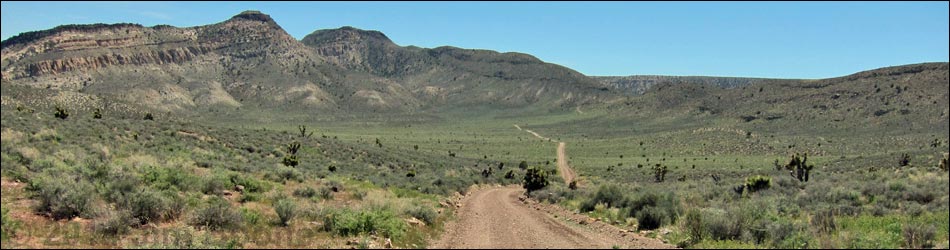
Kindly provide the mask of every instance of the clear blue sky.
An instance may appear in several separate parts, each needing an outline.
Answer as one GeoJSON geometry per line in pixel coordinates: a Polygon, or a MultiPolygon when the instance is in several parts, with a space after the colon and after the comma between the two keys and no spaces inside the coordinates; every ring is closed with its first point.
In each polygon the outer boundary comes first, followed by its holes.
{"type": "Polygon", "coordinates": [[[948,61],[950,38],[948,2],[583,2],[2,2],[2,38],[6,39],[21,32],[47,29],[63,24],[132,22],[148,26],[163,24],[185,27],[221,22],[244,10],[259,10],[270,15],[289,33],[299,39],[315,30],[348,26],[381,31],[399,45],[413,45],[430,48],[446,45],[532,54],[543,60],[572,68],[588,75],[627,75],[640,74],[733,76],[791,78],[822,78],[839,76],[874,68],[923,62],[948,61]]]}

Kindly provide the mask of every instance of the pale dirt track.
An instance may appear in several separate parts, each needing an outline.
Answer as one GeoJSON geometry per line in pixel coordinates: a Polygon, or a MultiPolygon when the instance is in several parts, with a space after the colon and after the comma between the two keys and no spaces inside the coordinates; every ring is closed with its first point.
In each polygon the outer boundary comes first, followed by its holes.
{"type": "Polygon", "coordinates": [[[560,142],[557,149],[557,163],[558,171],[564,180],[568,184],[576,178],[576,175],[573,170],[568,164],[568,158],[566,154],[566,143],[560,142]]]}
{"type": "Polygon", "coordinates": [[[530,200],[526,202],[522,201],[523,189],[517,186],[510,186],[484,189],[476,191],[464,198],[460,209],[456,211],[458,218],[454,221],[448,223],[442,237],[431,244],[431,248],[525,249],[592,248],[608,249],[616,246],[622,248],[672,248],[658,240],[644,237],[600,222],[590,221],[585,215],[577,215],[549,205],[539,204],[530,200]],[[585,225],[576,223],[583,220],[585,225]]]}

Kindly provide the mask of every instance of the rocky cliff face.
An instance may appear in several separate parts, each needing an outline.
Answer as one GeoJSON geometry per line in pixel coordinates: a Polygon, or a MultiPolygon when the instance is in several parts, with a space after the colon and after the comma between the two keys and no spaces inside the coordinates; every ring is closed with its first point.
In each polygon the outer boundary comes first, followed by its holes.
{"type": "Polygon", "coordinates": [[[574,105],[596,102],[607,95],[594,81],[573,70],[544,62],[530,55],[444,47],[432,49],[398,46],[382,33],[349,27],[316,31],[298,42],[267,15],[256,11],[246,11],[220,23],[202,26],[181,28],[164,25],[149,27],[133,24],[66,25],[49,30],[21,34],[2,43],[2,84],[80,92],[141,104],[144,108],[172,111],[214,110],[215,105],[233,108],[291,109],[355,112],[396,112],[481,105],[502,108],[538,106],[554,109],[569,109],[574,105]]]}
{"type": "Polygon", "coordinates": [[[634,75],[632,76],[604,76],[592,77],[604,86],[619,90],[623,92],[635,95],[642,95],[656,85],[664,83],[692,83],[728,89],[747,86],[770,79],[756,78],[728,77],[687,76],[671,76],[649,75],[634,75]]]}

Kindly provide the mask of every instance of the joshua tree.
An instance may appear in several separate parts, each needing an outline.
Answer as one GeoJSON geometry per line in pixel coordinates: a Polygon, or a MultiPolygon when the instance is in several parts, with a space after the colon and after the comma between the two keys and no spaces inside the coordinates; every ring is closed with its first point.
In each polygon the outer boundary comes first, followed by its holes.
{"type": "Polygon", "coordinates": [[[910,162],[911,158],[907,153],[903,153],[899,161],[899,166],[901,167],[905,167],[910,165],[910,162]]]}
{"type": "Polygon", "coordinates": [[[661,166],[661,164],[656,164],[653,168],[654,173],[655,181],[659,183],[665,181],[665,175],[667,174],[668,170],[669,169],[665,166],[661,166]]]}
{"type": "Polygon", "coordinates": [[[296,167],[299,163],[299,159],[297,157],[297,153],[301,146],[302,145],[298,142],[294,142],[287,145],[287,154],[283,159],[282,163],[286,166],[292,167],[296,167]]]}
{"type": "Polygon", "coordinates": [[[810,172],[814,167],[813,165],[808,165],[807,163],[808,157],[806,153],[803,158],[796,154],[795,154],[787,165],[785,165],[785,169],[789,171],[790,175],[795,178],[801,182],[808,182],[809,178],[810,172]]]}
{"type": "Polygon", "coordinates": [[[69,115],[68,111],[58,106],[56,106],[55,109],[56,110],[54,114],[55,117],[63,120],[67,119],[69,115]]]}
{"type": "Polygon", "coordinates": [[[310,138],[313,134],[312,130],[308,135],[306,126],[302,125],[299,125],[298,128],[300,135],[301,138],[310,138]]]}

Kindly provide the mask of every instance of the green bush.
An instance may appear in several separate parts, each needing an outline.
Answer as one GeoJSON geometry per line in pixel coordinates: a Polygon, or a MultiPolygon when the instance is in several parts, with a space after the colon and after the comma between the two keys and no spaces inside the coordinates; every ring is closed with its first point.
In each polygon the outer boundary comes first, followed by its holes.
{"type": "Polygon", "coordinates": [[[202,188],[202,192],[206,194],[213,195],[221,195],[225,190],[229,190],[233,187],[231,182],[230,177],[222,174],[215,174],[211,176],[206,178],[204,187],[202,188]]]}
{"type": "Polygon", "coordinates": [[[317,191],[311,187],[307,187],[299,188],[293,191],[293,196],[303,198],[312,198],[316,196],[317,195],[317,191]]]}
{"type": "Polygon", "coordinates": [[[769,189],[771,186],[771,178],[763,176],[758,175],[747,178],[745,185],[745,190],[749,192],[749,193],[753,193],[762,190],[769,189]]]}
{"type": "Polygon", "coordinates": [[[121,235],[128,233],[132,227],[140,225],[141,223],[138,219],[134,218],[130,212],[126,210],[121,210],[119,211],[112,211],[104,218],[95,222],[92,226],[93,230],[98,233],[112,236],[121,235]]]}
{"type": "Polygon", "coordinates": [[[2,210],[2,220],[0,224],[0,236],[4,242],[5,241],[8,240],[10,236],[13,236],[18,226],[18,224],[9,217],[9,209],[6,207],[0,207],[0,210],[2,210]]]}
{"type": "Polygon", "coordinates": [[[318,193],[321,199],[328,200],[332,200],[334,196],[333,197],[333,192],[331,187],[325,186],[323,186],[319,188],[318,193]]]}
{"type": "Polygon", "coordinates": [[[669,211],[660,208],[654,207],[645,207],[645,208],[636,212],[636,216],[638,223],[638,230],[654,230],[659,228],[664,225],[671,223],[672,217],[669,211]]]}
{"type": "Polygon", "coordinates": [[[276,212],[279,218],[281,226],[288,226],[290,221],[297,215],[296,205],[293,200],[289,199],[283,199],[278,201],[274,206],[276,212]]]}
{"type": "Polygon", "coordinates": [[[348,208],[331,211],[324,216],[324,230],[328,232],[332,232],[340,236],[354,236],[366,233],[371,233],[375,232],[384,237],[396,239],[402,237],[406,228],[404,222],[400,219],[388,208],[365,208],[361,210],[352,210],[348,208]]]}
{"type": "Polygon", "coordinates": [[[242,223],[242,215],[233,209],[228,201],[220,197],[214,196],[209,199],[204,206],[197,210],[193,215],[190,224],[196,227],[203,228],[210,230],[215,230],[231,228],[242,223]]]}
{"type": "Polygon", "coordinates": [[[690,210],[685,214],[684,219],[683,226],[683,230],[689,238],[689,243],[694,244],[702,241],[705,235],[705,230],[702,213],[698,210],[690,210]]]}
{"type": "Polygon", "coordinates": [[[906,248],[915,249],[933,248],[936,234],[936,228],[932,225],[917,223],[907,223],[902,228],[902,234],[904,241],[902,246],[906,248]]]}
{"type": "Polygon", "coordinates": [[[416,205],[407,210],[406,213],[408,215],[421,220],[429,225],[433,224],[436,220],[438,216],[437,212],[429,206],[424,205],[416,205]]]}
{"type": "Polygon", "coordinates": [[[264,221],[264,216],[261,212],[257,210],[253,210],[242,206],[240,210],[243,220],[246,225],[252,225],[250,226],[259,225],[264,221]]]}
{"type": "Polygon", "coordinates": [[[91,216],[91,208],[95,193],[95,188],[90,184],[83,180],[77,180],[71,176],[64,176],[64,174],[53,176],[43,173],[30,180],[30,185],[28,188],[32,193],[31,197],[39,202],[34,208],[37,212],[45,214],[54,219],[70,219],[81,216],[91,216]]]}
{"type": "Polygon", "coordinates": [[[595,194],[589,199],[583,202],[580,206],[580,212],[588,212],[593,211],[595,206],[602,203],[606,205],[609,208],[620,208],[625,202],[625,198],[619,186],[610,184],[600,186],[595,194]]]}
{"type": "Polygon", "coordinates": [[[156,222],[166,218],[170,217],[169,213],[170,207],[169,202],[159,193],[147,188],[143,188],[129,196],[127,201],[119,204],[120,209],[121,208],[127,209],[131,216],[137,220],[140,224],[147,224],[151,222],[156,222]]]}
{"type": "Polygon", "coordinates": [[[530,193],[530,192],[541,189],[545,187],[549,184],[548,180],[546,178],[546,174],[539,167],[533,167],[528,169],[524,177],[523,187],[530,193]]]}
{"type": "Polygon", "coordinates": [[[189,227],[172,228],[170,231],[163,234],[162,241],[158,243],[134,247],[132,248],[151,249],[237,249],[242,247],[239,241],[233,239],[227,241],[214,238],[210,233],[204,232],[199,232],[189,227]]]}
{"type": "Polygon", "coordinates": [[[680,213],[682,213],[682,207],[679,202],[674,193],[670,192],[660,195],[652,191],[648,191],[629,199],[623,204],[625,213],[628,217],[636,217],[640,225],[638,229],[652,230],[668,224],[675,223],[680,213]]]}

